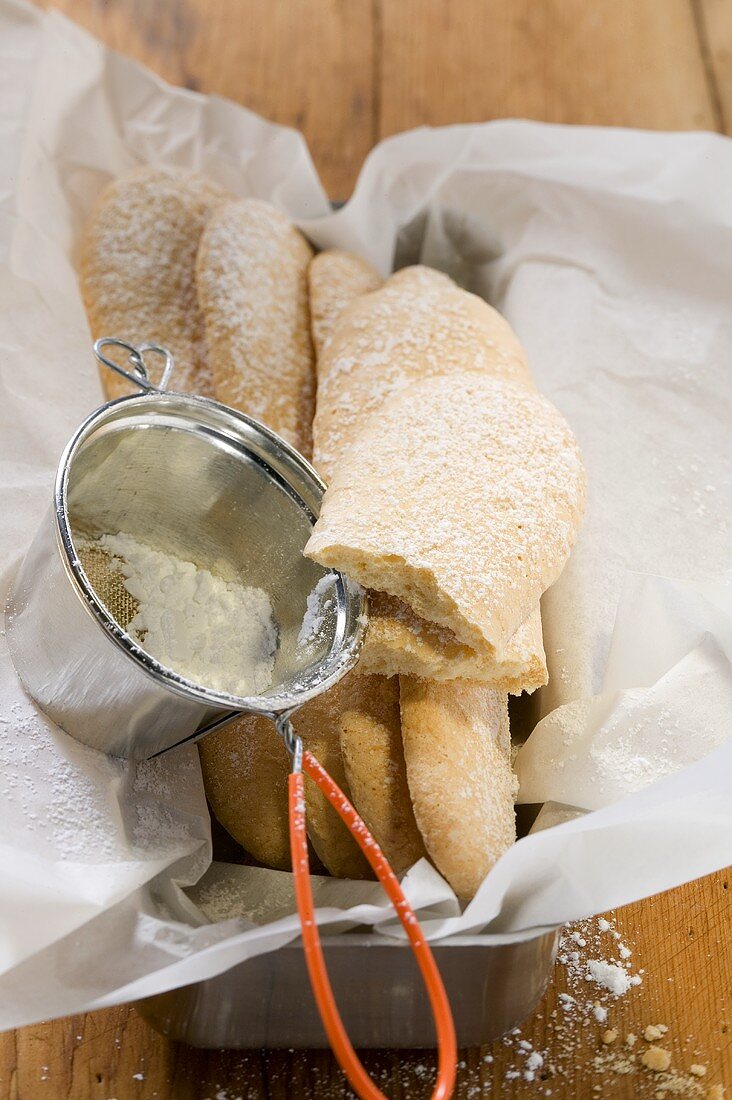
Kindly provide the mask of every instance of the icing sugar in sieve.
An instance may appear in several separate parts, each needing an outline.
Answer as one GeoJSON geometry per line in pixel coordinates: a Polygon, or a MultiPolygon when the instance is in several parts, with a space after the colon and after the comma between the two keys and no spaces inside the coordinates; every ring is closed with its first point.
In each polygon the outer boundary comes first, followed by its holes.
{"type": "Polygon", "coordinates": [[[271,686],[277,645],[277,627],[267,592],[238,581],[228,581],[193,563],[155,548],[153,544],[120,532],[116,535],[102,535],[95,539],[79,536],[76,541],[80,560],[98,595],[120,626],[163,666],[194,682],[239,696],[257,694],[271,686]]]}

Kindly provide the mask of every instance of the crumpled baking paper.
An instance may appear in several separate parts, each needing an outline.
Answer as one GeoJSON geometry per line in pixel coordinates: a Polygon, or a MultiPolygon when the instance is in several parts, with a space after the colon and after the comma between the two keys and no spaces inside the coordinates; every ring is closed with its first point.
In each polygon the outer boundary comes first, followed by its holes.
{"type": "MultiPolygon", "coordinates": [[[[144,163],[183,165],[203,171],[238,194],[268,198],[288,212],[319,246],[353,247],[386,271],[419,260],[446,271],[505,311],[528,350],[538,384],[568,416],[582,444],[589,475],[589,511],[576,549],[561,579],[543,599],[551,687],[542,695],[542,720],[517,756],[523,801],[547,802],[534,830],[501,859],[463,913],[442,878],[424,860],[406,875],[405,888],[432,938],[470,931],[497,943],[647,896],[724,866],[732,860],[732,801],[729,797],[732,612],[729,557],[732,319],[732,196],[719,182],[732,177],[732,143],[716,135],[643,133],[506,122],[416,131],[387,140],[370,154],[348,205],[332,214],[301,137],[226,102],[168,86],[144,69],[106,50],[62,17],[3,0],[0,17],[0,582],[4,591],[48,506],[56,463],[71,432],[101,398],[75,275],[79,234],[95,197],[108,180],[144,163]]],[[[102,757],[62,734],[22,695],[0,637],[0,1028],[120,1002],[206,978],[297,937],[286,874],[211,864],[209,821],[194,747],[139,766],[102,757]]],[[[318,918],[328,935],[362,924],[397,937],[401,932],[375,884],[318,882],[318,918]]]]}

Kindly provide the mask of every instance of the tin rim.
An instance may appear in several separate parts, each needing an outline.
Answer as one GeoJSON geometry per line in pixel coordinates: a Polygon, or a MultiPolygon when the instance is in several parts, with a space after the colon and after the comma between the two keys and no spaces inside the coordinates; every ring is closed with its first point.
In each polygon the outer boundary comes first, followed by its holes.
{"type": "MultiPolygon", "coordinates": [[[[292,710],[329,689],[355,665],[362,647],[366,629],[367,597],[362,588],[335,570],[339,610],[339,625],[328,656],[322,659],[327,667],[315,686],[292,692],[285,686],[269,699],[261,696],[244,697],[213,690],[186,678],[161,664],[123,630],[99,598],[82,565],[74,544],[68,513],[68,486],[70,470],[80,448],[99,424],[114,410],[127,405],[144,409],[152,401],[167,403],[168,399],[184,406],[209,409],[234,428],[243,425],[260,435],[296,469],[312,487],[319,503],[326,486],[309,462],[290,444],[257,420],[212,399],[173,391],[156,391],[143,394],[131,394],[106,403],[95,410],[81,423],[67,444],[59,462],[54,483],[54,508],[56,533],[67,575],[87,611],[110,641],[157,683],[176,694],[212,709],[269,716],[292,710]],[[350,611],[354,625],[347,635],[345,620],[350,611]]],[[[276,474],[304,510],[318,518],[291,483],[276,474]]],[[[246,441],[238,432],[236,441],[246,450],[246,441]]]]}

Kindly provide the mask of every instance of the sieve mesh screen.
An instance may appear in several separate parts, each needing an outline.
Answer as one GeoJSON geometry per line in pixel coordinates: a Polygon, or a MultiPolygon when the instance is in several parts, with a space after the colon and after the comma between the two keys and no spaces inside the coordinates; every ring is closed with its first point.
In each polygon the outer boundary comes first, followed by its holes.
{"type": "Polygon", "coordinates": [[[83,568],[97,596],[122,629],[126,631],[130,623],[138,612],[139,604],[126,588],[118,559],[114,558],[89,537],[76,535],[75,541],[77,552],[83,568]]]}

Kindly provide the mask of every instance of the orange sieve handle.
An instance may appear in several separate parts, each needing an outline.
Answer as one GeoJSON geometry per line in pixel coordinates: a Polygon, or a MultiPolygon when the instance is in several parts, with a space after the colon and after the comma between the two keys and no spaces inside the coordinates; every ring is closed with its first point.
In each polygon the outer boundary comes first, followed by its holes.
{"type": "MultiPolygon", "coordinates": [[[[408,937],[426,987],[435,1023],[438,1047],[438,1076],[431,1100],[450,1100],[455,1085],[457,1052],[454,1025],[447,995],[431,950],[423,936],[415,914],[405,897],[397,879],[383,853],[351,804],[331,777],[310,752],[303,751],[302,767],[335,809],[355,839],[379,880],[391,902],[408,937]]],[[[289,776],[289,829],[295,892],[306,962],[314,997],[329,1041],[338,1062],[360,1100],[387,1100],[366,1072],[349,1039],[338,1011],[326,967],[315,919],[308,858],[303,773],[295,769],[289,776]]]]}

